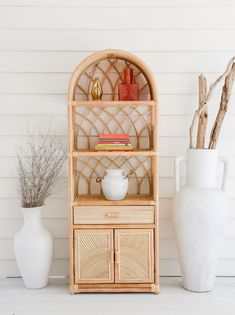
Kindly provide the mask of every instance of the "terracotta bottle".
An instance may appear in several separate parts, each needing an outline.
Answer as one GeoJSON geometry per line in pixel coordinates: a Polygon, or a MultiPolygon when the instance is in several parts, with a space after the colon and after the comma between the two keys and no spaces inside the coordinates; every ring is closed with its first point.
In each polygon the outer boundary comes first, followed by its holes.
{"type": "Polygon", "coordinates": [[[133,69],[129,68],[125,68],[124,71],[124,82],[119,84],[118,86],[118,90],[119,100],[122,101],[137,101],[139,98],[139,92],[138,85],[139,84],[135,83],[133,76],[133,69]]]}

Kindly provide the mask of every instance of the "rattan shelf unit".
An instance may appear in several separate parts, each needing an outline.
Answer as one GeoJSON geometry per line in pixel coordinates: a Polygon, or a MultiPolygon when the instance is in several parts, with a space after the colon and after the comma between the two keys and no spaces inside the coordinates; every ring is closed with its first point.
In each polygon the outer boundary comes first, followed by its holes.
{"type": "Polygon", "coordinates": [[[68,130],[69,152],[69,214],[70,236],[70,293],[91,292],[159,292],[159,268],[158,182],[157,155],[157,130],[158,102],[154,80],[149,70],[143,62],[136,56],[127,52],[116,50],[106,50],[94,54],[85,59],[74,71],[69,87],[68,110],[69,126],[68,130]],[[129,179],[129,188],[125,200],[117,201],[109,201],[104,198],[100,184],[96,182],[96,177],[103,177],[106,168],[119,168],[133,172],[129,179]],[[100,133],[128,133],[134,150],[129,152],[96,152],[95,147],[100,133]],[[123,81],[123,69],[128,66],[134,70],[134,76],[139,88],[139,101],[118,101],[118,84],[123,81]],[[91,90],[95,78],[99,78],[103,91],[102,101],[92,101],[91,90]]]}

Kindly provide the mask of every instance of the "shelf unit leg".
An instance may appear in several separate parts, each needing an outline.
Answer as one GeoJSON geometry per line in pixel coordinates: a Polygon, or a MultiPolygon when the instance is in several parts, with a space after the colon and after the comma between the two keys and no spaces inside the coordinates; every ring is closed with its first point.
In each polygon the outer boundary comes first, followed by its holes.
{"type": "Polygon", "coordinates": [[[159,284],[152,284],[151,287],[151,292],[157,295],[158,293],[159,295],[159,284]]]}

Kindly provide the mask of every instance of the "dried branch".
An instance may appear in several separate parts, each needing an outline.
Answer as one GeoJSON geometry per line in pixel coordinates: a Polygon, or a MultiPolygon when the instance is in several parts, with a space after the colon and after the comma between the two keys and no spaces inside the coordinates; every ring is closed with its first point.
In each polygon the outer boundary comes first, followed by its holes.
{"type": "Polygon", "coordinates": [[[234,62],[235,62],[235,57],[233,57],[229,62],[224,73],[217,78],[213,83],[211,83],[209,90],[206,96],[204,105],[202,106],[199,105],[198,109],[195,111],[191,125],[189,131],[189,135],[190,139],[189,148],[193,148],[193,132],[195,124],[197,119],[207,106],[209,100],[211,96],[212,92],[219,82],[225,78],[231,70],[232,67],[234,62]]]}
{"type": "Polygon", "coordinates": [[[18,192],[21,199],[21,205],[26,208],[43,206],[46,198],[62,189],[66,183],[64,166],[66,159],[66,147],[62,142],[60,138],[56,136],[49,136],[48,133],[44,135],[29,136],[26,145],[18,150],[18,174],[19,178],[18,187],[18,192]]]}
{"type": "MultiPolygon", "coordinates": [[[[200,115],[198,121],[197,141],[196,148],[203,149],[205,144],[206,133],[206,129],[207,125],[208,117],[207,107],[205,107],[205,108],[200,115]]],[[[207,82],[205,77],[201,74],[199,77],[199,107],[200,107],[204,106],[207,93],[207,82]]]]}
{"type": "Polygon", "coordinates": [[[215,149],[217,144],[218,139],[222,124],[223,120],[228,108],[228,105],[232,90],[233,84],[234,84],[235,74],[235,63],[233,63],[231,70],[226,77],[224,85],[222,91],[221,99],[220,103],[220,107],[211,132],[210,136],[209,149],[215,149]]]}

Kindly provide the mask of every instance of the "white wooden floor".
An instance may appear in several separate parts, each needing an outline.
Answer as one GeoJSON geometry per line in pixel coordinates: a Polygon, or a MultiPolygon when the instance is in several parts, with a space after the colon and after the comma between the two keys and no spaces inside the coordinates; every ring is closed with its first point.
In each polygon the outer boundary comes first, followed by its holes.
{"type": "Polygon", "coordinates": [[[37,290],[29,290],[24,287],[21,279],[0,279],[0,315],[45,315],[49,314],[64,315],[126,315],[140,315],[148,315],[152,314],[159,315],[165,314],[170,315],[184,315],[205,314],[222,315],[235,314],[235,278],[218,278],[216,288],[211,293],[193,293],[182,289],[180,285],[181,278],[165,277],[161,279],[161,292],[159,295],[147,294],[88,294],[70,295],[65,281],[51,279],[49,286],[43,289],[37,290]]]}

